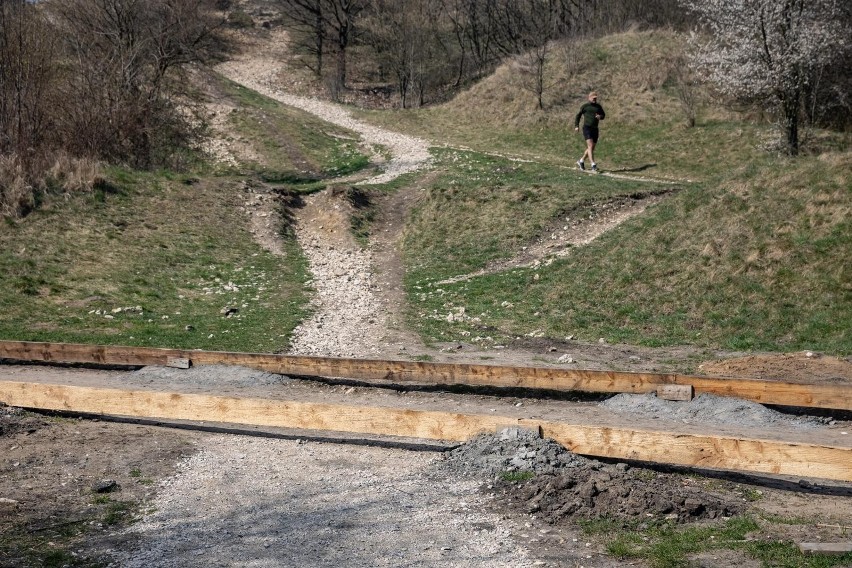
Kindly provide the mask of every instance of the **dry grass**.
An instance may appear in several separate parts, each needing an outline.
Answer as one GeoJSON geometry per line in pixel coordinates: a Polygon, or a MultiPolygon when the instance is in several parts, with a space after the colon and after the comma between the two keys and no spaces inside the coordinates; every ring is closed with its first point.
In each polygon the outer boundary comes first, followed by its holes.
{"type": "Polygon", "coordinates": [[[53,165],[46,171],[46,178],[48,184],[57,186],[63,193],[90,192],[98,182],[102,178],[102,167],[99,161],[88,158],[74,158],[64,153],[58,153],[53,161],[53,165]]]}
{"type": "Polygon", "coordinates": [[[61,152],[52,156],[27,165],[16,155],[0,156],[0,216],[14,218],[20,217],[34,208],[38,202],[55,195],[90,192],[102,179],[102,168],[100,162],[87,158],[75,158],[61,152]]]}
{"type": "Polygon", "coordinates": [[[34,203],[33,187],[27,181],[23,165],[16,155],[0,156],[0,214],[4,217],[16,217],[26,210],[31,209],[34,203]]]}
{"type": "Polygon", "coordinates": [[[574,116],[590,90],[597,90],[608,116],[602,125],[599,153],[603,169],[620,170],[648,167],[647,175],[680,179],[709,179],[730,169],[730,164],[762,159],[760,140],[770,125],[744,121],[744,115],[715,101],[707,85],[694,85],[696,128],[688,128],[678,89],[686,46],[686,36],[669,31],[629,31],[598,39],[558,43],[551,52],[543,110],[537,108],[534,94],[523,88],[518,64],[509,61],[489,76],[440,107],[392,112],[359,112],[361,118],[433,140],[485,152],[497,152],[570,168],[584,149],[582,138],[573,131],[574,116]],[[702,153],[691,151],[696,145],[705,148],[702,153]]]}

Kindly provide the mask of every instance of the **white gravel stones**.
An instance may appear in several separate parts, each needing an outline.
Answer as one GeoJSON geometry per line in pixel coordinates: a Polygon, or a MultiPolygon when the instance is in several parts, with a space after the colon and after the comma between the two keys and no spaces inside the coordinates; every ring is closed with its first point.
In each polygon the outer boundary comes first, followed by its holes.
{"type": "Polygon", "coordinates": [[[357,120],[341,105],[315,99],[288,94],[277,87],[275,79],[283,64],[282,59],[268,58],[254,58],[250,60],[226,62],[217,68],[229,78],[280,102],[301,109],[335,125],[357,132],[365,143],[372,146],[383,146],[393,155],[385,165],[385,170],[382,174],[361,182],[363,184],[378,184],[388,182],[403,174],[415,171],[425,166],[431,159],[428,142],[422,139],[394,132],[357,120]]]}
{"type": "Polygon", "coordinates": [[[533,566],[525,550],[518,549],[498,515],[484,512],[486,497],[477,492],[479,481],[445,476],[431,465],[432,455],[397,449],[361,447],[354,453],[333,444],[302,444],[297,441],[251,438],[239,436],[214,436],[202,451],[182,463],[178,475],[164,482],[151,506],[153,512],[128,530],[129,535],[141,537],[142,547],[117,552],[115,565],[124,568],[188,568],[213,566],[350,568],[391,566],[492,568],[533,566]]]}
{"type": "Polygon", "coordinates": [[[292,332],[290,352],[295,354],[352,357],[376,355],[386,327],[386,313],[374,292],[372,268],[372,257],[369,251],[353,247],[331,248],[314,235],[316,228],[309,223],[299,223],[296,227],[296,235],[310,264],[316,294],[314,301],[316,311],[312,317],[301,324],[292,332]]]}

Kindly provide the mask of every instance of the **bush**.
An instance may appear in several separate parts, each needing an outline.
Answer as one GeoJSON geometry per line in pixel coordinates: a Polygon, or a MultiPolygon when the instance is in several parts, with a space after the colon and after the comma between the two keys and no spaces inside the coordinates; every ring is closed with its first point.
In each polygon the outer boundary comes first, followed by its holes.
{"type": "Polygon", "coordinates": [[[18,155],[0,156],[0,216],[13,218],[23,216],[35,208],[44,196],[86,192],[90,192],[97,186],[104,183],[101,171],[101,165],[95,160],[88,158],[74,158],[63,152],[41,160],[34,164],[29,172],[18,155]]]}
{"type": "Polygon", "coordinates": [[[186,87],[185,70],[189,65],[218,56],[226,46],[215,33],[220,23],[215,15],[216,0],[138,0],[134,2],[107,2],[103,0],[70,0],[54,3],[0,2],[0,155],[6,155],[0,167],[0,207],[3,215],[22,215],[37,205],[39,192],[90,190],[96,160],[145,168],[172,166],[190,152],[202,133],[190,109],[192,97],[186,87]]]}

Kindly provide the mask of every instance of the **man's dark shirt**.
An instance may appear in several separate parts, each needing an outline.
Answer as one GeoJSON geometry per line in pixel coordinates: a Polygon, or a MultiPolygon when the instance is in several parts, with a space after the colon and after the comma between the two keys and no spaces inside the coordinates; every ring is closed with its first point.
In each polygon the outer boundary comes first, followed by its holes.
{"type": "Polygon", "coordinates": [[[583,125],[586,126],[596,128],[598,127],[599,120],[595,115],[599,115],[601,120],[605,118],[605,113],[601,105],[597,103],[587,102],[581,108],[575,118],[575,127],[579,127],[581,116],[583,119],[583,125]]]}

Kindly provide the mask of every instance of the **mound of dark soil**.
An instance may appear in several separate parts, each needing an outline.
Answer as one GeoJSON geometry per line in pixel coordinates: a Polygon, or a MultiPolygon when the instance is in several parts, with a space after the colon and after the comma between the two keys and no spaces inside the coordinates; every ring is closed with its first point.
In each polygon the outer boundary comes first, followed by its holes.
{"type": "Polygon", "coordinates": [[[503,496],[508,507],[532,514],[550,524],[579,519],[606,517],[618,519],[663,519],[686,522],[732,516],[743,511],[746,506],[740,495],[710,492],[690,477],[630,466],[624,463],[608,464],[574,454],[553,440],[543,439],[537,433],[519,428],[509,428],[493,434],[481,434],[447,454],[439,467],[464,475],[478,475],[489,481],[503,496]],[[521,472],[534,476],[527,481],[516,482],[521,472]]]}
{"type": "Polygon", "coordinates": [[[29,434],[35,433],[39,429],[47,425],[47,421],[39,415],[27,412],[22,409],[4,405],[0,402],[0,437],[5,436],[12,436],[21,432],[25,432],[29,434]]]}
{"type": "Polygon", "coordinates": [[[511,504],[551,524],[569,520],[606,517],[616,519],[667,519],[679,522],[686,522],[732,516],[743,511],[746,505],[739,496],[712,493],[691,483],[682,475],[661,473],[641,468],[632,468],[623,463],[612,465],[592,462],[551,474],[540,475],[524,483],[499,482],[499,486],[511,504]]]}

